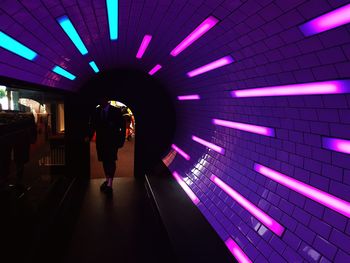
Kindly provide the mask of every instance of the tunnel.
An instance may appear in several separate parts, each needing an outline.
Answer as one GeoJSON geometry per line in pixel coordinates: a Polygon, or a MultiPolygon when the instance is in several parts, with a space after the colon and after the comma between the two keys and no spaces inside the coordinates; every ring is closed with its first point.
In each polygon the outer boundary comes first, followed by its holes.
{"type": "Polygon", "coordinates": [[[9,256],[12,262],[105,262],[350,262],[350,0],[57,0],[1,0],[0,5],[0,184],[2,243],[6,244],[0,258],[4,263],[9,256]],[[118,160],[112,200],[99,191],[102,179],[92,179],[90,145],[86,138],[90,119],[102,97],[125,103],[135,115],[136,125],[134,171],[129,178],[118,177],[118,160]]]}

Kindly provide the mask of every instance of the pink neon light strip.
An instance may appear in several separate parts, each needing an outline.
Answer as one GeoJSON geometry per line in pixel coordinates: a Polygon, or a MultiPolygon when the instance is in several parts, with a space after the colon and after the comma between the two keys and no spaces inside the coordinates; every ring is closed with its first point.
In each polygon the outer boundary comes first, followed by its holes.
{"type": "Polygon", "coordinates": [[[231,238],[228,238],[225,242],[226,245],[232,254],[236,259],[239,263],[250,263],[252,262],[249,257],[245,254],[235,241],[231,238]]]}
{"type": "Polygon", "coordinates": [[[316,82],[310,83],[296,84],[279,86],[275,86],[259,88],[240,90],[235,90],[231,92],[232,97],[254,97],[277,96],[284,96],[307,95],[329,94],[350,93],[350,80],[333,80],[335,81],[316,82]]]}
{"type": "Polygon", "coordinates": [[[210,179],[219,187],[224,191],[249,212],[260,221],[268,228],[273,232],[279,236],[281,236],[284,231],[284,227],[252,203],[232,188],[225,183],[215,175],[211,175],[210,179]]]}
{"type": "Polygon", "coordinates": [[[174,144],[171,145],[172,149],[173,149],[178,153],[184,158],[187,160],[190,160],[190,156],[177,146],[174,144]]]}
{"type": "Polygon", "coordinates": [[[152,38],[152,36],[150,35],[145,35],[140,46],[136,56],[136,58],[141,59],[145,52],[152,38]]]}
{"type": "Polygon", "coordinates": [[[195,205],[196,205],[201,201],[198,198],[189,187],[183,180],[181,176],[175,171],[172,174],[175,179],[186,193],[188,195],[195,205]]]}
{"type": "Polygon", "coordinates": [[[348,154],[350,154],[350,140],[346,140],[333,138],[329,138],[325,137],[324,139],[323,137],[323,147],[327,148],[328,149],[336,151],[341,152],[348,154]]]}
{"type": "Polygon", "coordinates": [[[207,72],[223,66],[230,64],[234,61],[232,57],[231,56],[227,56],[222,58],[221,58],[210,63],[193,70],[187,73],[188,77],[193,77],[207,72]]]}
{"type": "Polygon", "coordinates": [[[221,154],[224,154],[225,153],[225,149],[223,149],[223,148],[219,146],[204,140],[198,137],[194,136],[192,136],[192,140],[201,144],[221,154]]]}
{"type": "Polygon", "coordinates": [[[291,189],[317,202],[326,206],[331,209],[340,213],[349,218],[350,218],[350,203],[313,187],[288,176],[271,169],[265,166],[255,163],[254,170],[263,175],[291,189]]]}
{"type": "Polygon", "coordinates": [[[196,94],[192,95],[179,96],[177,97],[179,101],[180,100],[200,100],[200,96],[196,94]]]}
{"type": "Polygon", "coordinates": [[[343,25],[349,23],[350,23],[350,4],[348,4],[344,6],[334,10],[328,13],[316,18],[300,26],[301,31],[303,32],[305,36],[309,36],[323,32],[343,25]]]}
{"type": "Polygon", "coordinates": [[[151,75],[153,75],[162,68],[162,66],[158,64],[150,70],[148,74],[151,75]]]}
{"type": "Polygon", "coordinates": [[[213,124],[230,128],[241,130],[249,132],[267,136],[274,137],[275,136],[275,132],[273,128],[270,128],[259,126],[248,124],[223,120],[218,119],[214,119],[212,120],[213,124]]]}
{"type": "Polygon", "coordinates": [[[214,17],[211,16],[206,19],[179,44],[172,50],[170,54],[175,57],[187,48],[202,36],[207,32],[219,22],[219,20],[214,17]]]}

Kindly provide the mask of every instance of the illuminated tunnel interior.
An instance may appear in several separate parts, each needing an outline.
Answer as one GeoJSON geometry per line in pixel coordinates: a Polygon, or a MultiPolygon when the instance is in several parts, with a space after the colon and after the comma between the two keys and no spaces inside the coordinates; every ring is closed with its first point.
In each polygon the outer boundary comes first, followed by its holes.
{"type": "MultiPolygon", "coordinates": [[[[194,207],[201,213],[220,238],[222,243],[238,262],[350,262],[350,16],[350,4],[348,0],[164,0],[159,1],[141,0],[73,0],[2,0],[0,4],[0,67],[1,85],[16,83],[48,92],[53,91],[85,99],[66,107],[71,114],[66,121],[72,124],[74,134],[85,120],[78,113],[102,94],[129,104],[144,128],[140,158],[153,167],[157,160],[169,156],[175,157],[166,164],[173,177],[181,186],[194,207]],[[156,128],[160,138],[153,133],[156,128]]],[[[72,147],[72,155],[77,155],[78,148],[72,147]]]]}

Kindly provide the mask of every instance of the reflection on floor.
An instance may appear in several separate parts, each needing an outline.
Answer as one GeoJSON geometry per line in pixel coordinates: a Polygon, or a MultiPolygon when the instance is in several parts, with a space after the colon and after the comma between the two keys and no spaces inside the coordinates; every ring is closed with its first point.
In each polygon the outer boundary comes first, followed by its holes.
{"type": "Polygon", "coordinates": [[[64,262],[74,263],[81,262],[87,263],[94,262],[174,262],[173,256],[170,250],[169,242],[166,235],[163,231],[150,203],[143,183],[133,178],[127,178],[117,178],[114,182],[114,195],[112,199],[108,199],[104,194],[100,192],[99,187],[104,179],[93,179],[91,180],[86,193],[67,254],[65,258],[64,262]]]}
{"type": "MultiPolygon", "coordinates": [[[[117,166],[116,177],[133,177],[134,175],[134,138],[129,141],[125,141],[124,145],[118,152],[118,159],[117,166]]],[[[96,146],[95,142],[90,142],[90,158],[91,174],[91,178],[105,178],[102,166],[102,163],[98,161],[97,157],[96,146]]]]}

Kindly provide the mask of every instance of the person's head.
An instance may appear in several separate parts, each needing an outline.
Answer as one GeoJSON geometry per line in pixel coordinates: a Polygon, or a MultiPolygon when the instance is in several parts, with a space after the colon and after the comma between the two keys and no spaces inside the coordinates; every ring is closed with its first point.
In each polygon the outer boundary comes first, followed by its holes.
{"type": "Polygon", "coordinates": [[[106,96],[101,96],[103,97],[100,97],[98,101],[99,105],[101,105],[103,107],[107,106],[109,100],[108,99],[106,96]]]}

